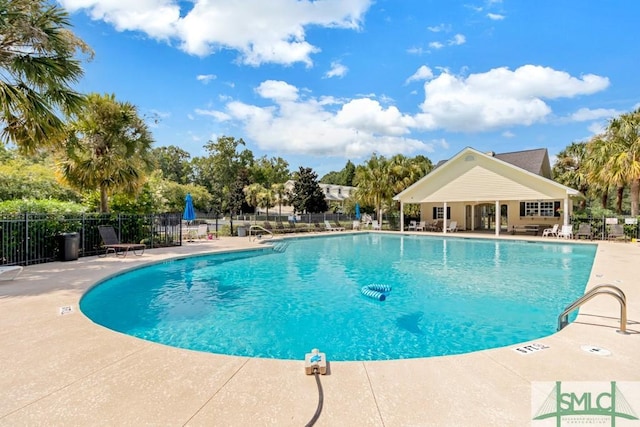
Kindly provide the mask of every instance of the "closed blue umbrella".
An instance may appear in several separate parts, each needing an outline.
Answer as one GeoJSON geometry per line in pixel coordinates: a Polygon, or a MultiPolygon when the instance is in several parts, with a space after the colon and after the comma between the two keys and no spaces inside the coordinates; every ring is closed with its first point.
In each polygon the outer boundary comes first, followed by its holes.
{"type": "Polygon", "coordinates": [[[355,209],[355,217],[358,221],[361,218],[360,205],[357,203],[356,202],[355,209]]]}
{"type": "Polygon", "coordinates": [[[193,205],[192,197],[191,196],[189,192],[186,196],[185,201],[185,209],[183,215],[183,219],[186,221],[193,221],[196,217],[193,205]]]}

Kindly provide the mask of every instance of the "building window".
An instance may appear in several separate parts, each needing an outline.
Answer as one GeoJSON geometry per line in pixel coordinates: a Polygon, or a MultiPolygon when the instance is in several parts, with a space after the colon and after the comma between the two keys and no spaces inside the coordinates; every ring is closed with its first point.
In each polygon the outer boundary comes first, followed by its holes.
{"type": "MultiPolygon", "coordinates": [[[[443,207],[433,207],[433,210],[432,215],[434,220],[439,219],[444,219],[444,211],[443,207]]],[[[451,208],[447,206],[447,218],[445,219],[451,219],[451,208]]]]}
{"type": "Polygon", "coordinates": [[[526,202],[521,202],[520,207],[520,216],[527,216],[546,217],[550,217],[559,216],[560,201],[528,201],[526,202]]]}

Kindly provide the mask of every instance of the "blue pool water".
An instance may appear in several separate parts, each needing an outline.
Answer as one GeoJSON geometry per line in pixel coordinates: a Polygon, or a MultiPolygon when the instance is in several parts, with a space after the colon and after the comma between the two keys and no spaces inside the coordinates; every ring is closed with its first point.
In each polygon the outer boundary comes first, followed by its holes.
{"type": "Polygon", "coordinates": [[[268,249],[194,257],[153,265],[111,278],[91,289],[81,300],[80,308],[94,323],[144,339],[182,348],[233,355],[301,360],[313,348],[318,348],[334,361],[399,359],[457,354],[514,344],[543,337],[555,332],[557,317],[564,307],[583,293],[592,267],[596,246],[550,243],[356,233],[348,235],[292,239],[283,253],[268,249]],[[363,296],[360,288],[369,284],[387,284],[393,287],[384,302],[363,296]]]}

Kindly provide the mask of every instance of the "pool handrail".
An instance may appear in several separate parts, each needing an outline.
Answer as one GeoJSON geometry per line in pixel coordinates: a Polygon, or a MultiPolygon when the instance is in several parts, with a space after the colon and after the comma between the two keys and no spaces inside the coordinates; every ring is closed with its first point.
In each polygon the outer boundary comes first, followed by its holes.
{"type": "MultiPolygon", "coordinates": [[[[249,227],[249,231],[248,236],[250,241],[252,236],[252,231],[257,230],[263,232],[267,234],[268,238],[273,238],[273,233],[269,230],[259,225],[252,225],[249,227]]],[[[254,234],[254,236],[256,236],[254,240],[262,237],[262,234],[254,234]]]]}
{"type": "Polygon", "coordinates": [[[619,287],[609,284],[600,284],[591,289],[582,296],[566,307],[564,311],[558,316],[558,326],[557,331],[561,330],[568,325],[568,315],[574,310],[578,308],[596,296],[605,294],[614,297],[620,304],[620,329],[616,331],[622,334],[629,334],[626,332],[627,316],[627,310],[626,297],[623,291],[619,287]]]}

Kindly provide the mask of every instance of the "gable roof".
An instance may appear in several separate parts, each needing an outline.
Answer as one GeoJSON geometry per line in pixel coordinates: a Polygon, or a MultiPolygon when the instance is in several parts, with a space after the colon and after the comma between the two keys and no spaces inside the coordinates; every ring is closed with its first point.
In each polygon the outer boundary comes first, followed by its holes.
{"type": "MultiPolygon", "coordinates": [[[[513,152],[501,153],[497,154],[493,152],[485,153],[488,155],[499,159],[532,173],[551,179],[551,169],[547,149],[543,148],[536,149],[513,152]]],[[[450,159],[445,160],[440,160],[436,165],[434,169],[448,162],[450,159]]]]}
{"type": "Polygon", "coordinates": [[[548,165],[548,156],[545,149],[539,150],[531,150],[527,153],[505,153],[507,158],[513,161],[520,161],[522,165],[537,171],[534,172],[512,164],[490,153],[482,153],[468,146],[446,162],[433,170],[423,178],[394,197],[394,200],[399,200],[406,203],[472,201],[561,199],[570,196],[580,196],[579,192],[543,176],[545,159],[548,165]]]}
{"type": "Polygon", "coordinates": [[[547,149],[543,148],[535,149],[514,152],[495,154],[495,158],[497,158],[527,171],[547,178],[551,178],[551,171],[547,149]]]}

